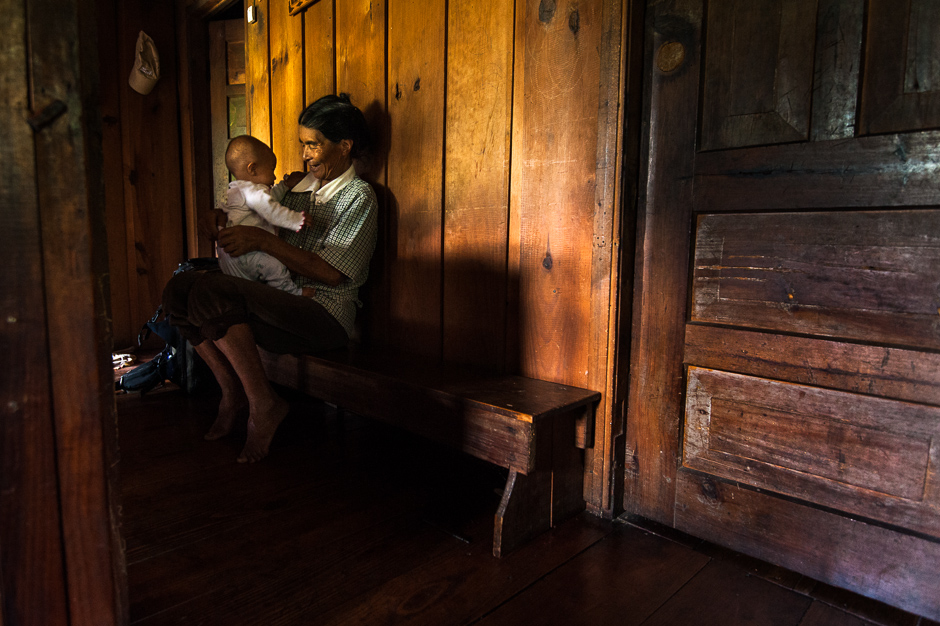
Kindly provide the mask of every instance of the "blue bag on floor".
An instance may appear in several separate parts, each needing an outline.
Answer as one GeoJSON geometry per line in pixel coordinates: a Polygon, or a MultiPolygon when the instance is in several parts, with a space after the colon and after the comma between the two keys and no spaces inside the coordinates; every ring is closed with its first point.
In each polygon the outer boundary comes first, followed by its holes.
{"type": "MultiPolygon", "coordinates": [[[[166,346],[157,356],[120,377],[115,383],[115,391],[136,392],[145,393],[163,384],[168,380],[176,384],[186,393],[193,393],[207,381],[212,379],[211,373],[191,345],[165,317],[161,305],[157,309],[151,319],[144,324],[138,336],[138,345],[142,344],[152,333],[164,340],[166,346]]],[[[197,270],[218,271],[218,262],[216,258],[193,258],[181,264],[173,275],[186,271],[197,270]]]]}

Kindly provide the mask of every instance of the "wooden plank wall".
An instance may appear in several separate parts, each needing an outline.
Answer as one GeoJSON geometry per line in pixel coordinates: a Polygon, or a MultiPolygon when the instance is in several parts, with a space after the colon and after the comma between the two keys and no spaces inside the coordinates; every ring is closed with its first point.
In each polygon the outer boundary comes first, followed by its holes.
{"type": "Polygon", "coordinates": [[[164,285],[185,255],[182,167],[183,159],[180,141],[180,99],[177,81],[177,37],[176,14],[173,3],[132,0],[120,3],[109,0],[97,4],[101,82],[100,107],[102,117],[105,194],[108,245],[110,260],[110,303],[115,347],[120,349],[134,345],[139,328],[153,313],[159,303],[164,285]],[[130,89],[127,79],[134,62],[135,47],[139,31],[144,31],[154,40],[160,59],[160,79],[149,95],[142,95],[130,89]]]}
{"type": "MultiPolygon", "coordinates": [[[[298,156],[293,125],[301,106],[330,91],[347,92],[369,121],[378,146],[360,171],[375,187],[382,203],[381,240],[373,265],[366,325],[371,341],[439,359],[608,391],[612,385],[616,314],[619,221],[613,198],[619,186],[619,137],[623,3],[614,1],[482,0],[407,2],[400,0],[321,0],[299,16],[287,17],[287,0],[257,1],[258,21],[247,30],[250,133],[275,145],[281,176],[298,156]],[[606,150],[604,163],[598,162],[599,144],[606,150]],[[597,186],[598,169],[603,168],[604,186],[597,186]]],[[[600,487],[611,471],[606,452],[597,459],[600,482],[586,486],[594,505],[609,500],[600,487]]],[[[601,445],[609,438],[607,400],[600,410],[601,445]]]]}

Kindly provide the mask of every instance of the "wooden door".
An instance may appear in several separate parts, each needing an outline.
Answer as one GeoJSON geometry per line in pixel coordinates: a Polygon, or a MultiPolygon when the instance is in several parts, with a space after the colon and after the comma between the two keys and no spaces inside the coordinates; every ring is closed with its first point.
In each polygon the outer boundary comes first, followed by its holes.
{"type": "Polygon", "coordinates": [[[648,150],[638,222],[638,262],[627,430],[625,508],[696,535],[935,619],[940,615],[940,476],[940,172],[937,167],[940,115],[940,5],[926,0],[897,3],[884,0],[676,0],[649,3],[647,35],[648,150]]]}
{"type": "Polygon", "coordinates": [[[209,90],[211,113],[211,140],[214,207],[222,202],[230,180],[230,175],[225,163],[225,154],[230,138],[247,134],[246,78],[245,23],[241,18],[209,22],[210,50],[210,77],[209,90]]]}

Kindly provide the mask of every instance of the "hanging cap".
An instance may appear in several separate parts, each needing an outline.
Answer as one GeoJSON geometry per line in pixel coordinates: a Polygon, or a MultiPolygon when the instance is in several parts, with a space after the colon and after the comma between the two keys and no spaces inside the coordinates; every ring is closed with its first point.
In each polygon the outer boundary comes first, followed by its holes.
{"type": "Polygon", "coordinates": [[[134,90],[143,95],[149,94],[160,77],[159,59],[155,44],[151,38],[141,30],[138,37],[136,48],[135,61],[128,80],[129,84],[134,90]]]}

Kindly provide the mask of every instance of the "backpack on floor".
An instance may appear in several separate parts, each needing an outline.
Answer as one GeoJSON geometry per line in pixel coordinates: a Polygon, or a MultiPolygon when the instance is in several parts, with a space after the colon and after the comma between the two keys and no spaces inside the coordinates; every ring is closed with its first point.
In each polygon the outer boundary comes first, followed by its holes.
{"type": "MultiPolygon", "coordinates": [[[[213,379],[208,367],[197,354],[191,344],[181,336],[176,328],[166,318],[160,305],[150,319],[142,327],[138,337],[138,346],[153,334],[159,336],[166,344],[164,349],[151,360],[138,366],[115,381],[115,391],[136,392],[145,393],[163,384],[168,380],[176,384],[186,393],[192,393],[213,379]]],[[[194,270],[218,270],[218,261],[214,258],[193,258],[181,264],[173,274],[194,270]]]]}

